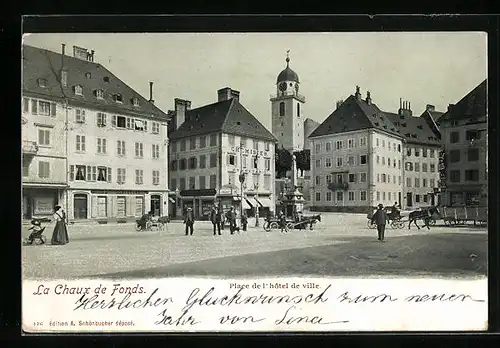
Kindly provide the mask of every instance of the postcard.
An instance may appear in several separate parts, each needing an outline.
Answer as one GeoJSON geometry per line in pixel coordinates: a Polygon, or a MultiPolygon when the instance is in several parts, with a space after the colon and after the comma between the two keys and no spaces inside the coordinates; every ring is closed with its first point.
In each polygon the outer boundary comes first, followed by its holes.
{"type": "Polygon", "coordinates": [[[138,33],[24,34],[22,45],[22,220],[20,245],[22,252],[22,329],[24,333],[199,332],[334,332],[485,331],[488,326],[487,256],[488,184],[487,34],[478,32],[313,32],[309,33],[138,33]]]}

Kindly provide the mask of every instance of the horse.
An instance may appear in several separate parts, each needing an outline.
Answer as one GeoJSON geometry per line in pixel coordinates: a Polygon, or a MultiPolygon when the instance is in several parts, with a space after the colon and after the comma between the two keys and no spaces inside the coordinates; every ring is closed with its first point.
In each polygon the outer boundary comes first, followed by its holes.
{"type": "Polygon", "coordinates": [[[433,213],[434,214],[439,214],[439,211],[437,207],[432,206],[430,207],[421,209],[421,210],[411,212],[409,215],[409,222],[408,229],[410,229],[412,223],[412,221],[419,230],[420,228],[416,221],[419,220],[423,220],[424,222],[424,226],[428,228],[427,229],[431,230],[430,229],[429,223],[432,218],[433,213]]]}

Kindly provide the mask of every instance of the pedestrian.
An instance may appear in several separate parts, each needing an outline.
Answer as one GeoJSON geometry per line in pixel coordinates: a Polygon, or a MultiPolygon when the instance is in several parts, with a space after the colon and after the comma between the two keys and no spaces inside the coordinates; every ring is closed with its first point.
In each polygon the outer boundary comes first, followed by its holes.
{"type": "Polygon", "coordinates": [[[279,213],[279,219],[281,230],[281,232],[285,232],[286,233],[288,232],[286,224],[286,216],[281,210],[279,213]]]}
{"type": "Polygon", "coordinates": [[[184,224],[186,225],[185,230],[185,235],[193,235],[194,223],[194,215],[191,207],[188,207],[184,218],[184,224]]]}
{"type": "Polygon", "coordinates": [[[230,234],[233,235],[237,228],[236,225],[236,213],[234,209],[234,207],[230,207],[230,209],[226,214],[225,216],[228,222],[229,222],[230,234]]]}
{"type": "Polygon", "coordinates": [[[247,213],[246,215],[245,211],[241,217],[242,230],[245,231],[247,231],[248,220],[247,213]]]}
{"type": "Polygon", "coordinates": [[[216,205],[214,205],[211,212],[210,219],[213,225],[213,235],[216,235],[216,228],[218,231],[218,235],[221,235],[221,219],[222,221],[221,213],[219,209],[216,205]]]}
{"type": "Polygon", "coordinates": [[[222,207],[220,205],[219,208],[221,216],[221,230],[224,230],[226,220],[224,212],[222,207]]]}
{"type": "Polygon", "coordinates": [[[387,214],[383,208],[384,208],[382,204],[378,204],[378,209],[372,217],[371,220],[372,224],[375,223],[377,227],[378,233],[378,240],[380,241],[384,241],[384,237],[385,229],[388,218],[387,214]]]}
{"type": "Polygon", "coordinates": [[[65,213],[61,206],[57,205],[54,208],[54,212],[53,217],[56,224],[54,228],[53,233],[51,240],[51,245],[64,245],[69,243],[69,238],[67,228],[66,214],[65,213]]]}

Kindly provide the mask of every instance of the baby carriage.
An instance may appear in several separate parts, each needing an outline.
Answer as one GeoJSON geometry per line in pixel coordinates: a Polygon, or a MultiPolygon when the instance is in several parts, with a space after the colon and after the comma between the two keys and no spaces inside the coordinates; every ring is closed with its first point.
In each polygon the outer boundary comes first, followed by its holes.
{"type": "Polygon", "coordinates": [[[31,222],[31,227],[27,230],[31,231],[30,235],[28,236],[24,242],[25,245],[32,245],[45,244],[45,236],[43,236],[43,233],[45,229],[46,228],[41,226],[41,223],[51,221],[47,219],[33,219],[31,222]]]}

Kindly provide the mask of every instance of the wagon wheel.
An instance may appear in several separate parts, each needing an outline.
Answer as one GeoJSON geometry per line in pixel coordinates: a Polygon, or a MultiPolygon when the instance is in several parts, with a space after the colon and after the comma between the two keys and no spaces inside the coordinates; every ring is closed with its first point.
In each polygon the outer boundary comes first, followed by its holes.
{"type": "Polygon", "coordinates": [[[266,221],[263,226],[264,230],[267,232],[269,232],[271,230],[270,223],[266,221]]]}
{"type": "Polygon", "coordinates": [[[403,228],[404,227],[404,223],[400,220],[393,220],[391,223],[391,227],[395,229],[399,228],[403,228]]]}
{"type": "Polygon", "coordinates": [[[157,224],[157,228],[159,231],[163,231],[164,229],[164,224],[162,222],[158,222],[157,224]]]}
{"type": "Polygon", "coordinates": [[[294,229],[295,225],[294,223],[290,222],[286,224],[286,226],[288,230],[294,229]]]}
{"type": "Polygon", "coordinates": [[[277,222],[271,222],[269,227],[271,228],[269,229],[277,229],[279,226],[277,222]]]}
{"type": "Polygon", "coordinates": [[[430,219],[429,224],[430,225],[435,225],[436,224],[436,220],[434,219],[430,219]]]}
{"type": "Polygon", "coordinates": [[[367,223],[368,228],[373,229],[377,228],[376,227],[376,224],[372,223],[371,220],[368,220],[367,223]]]}

